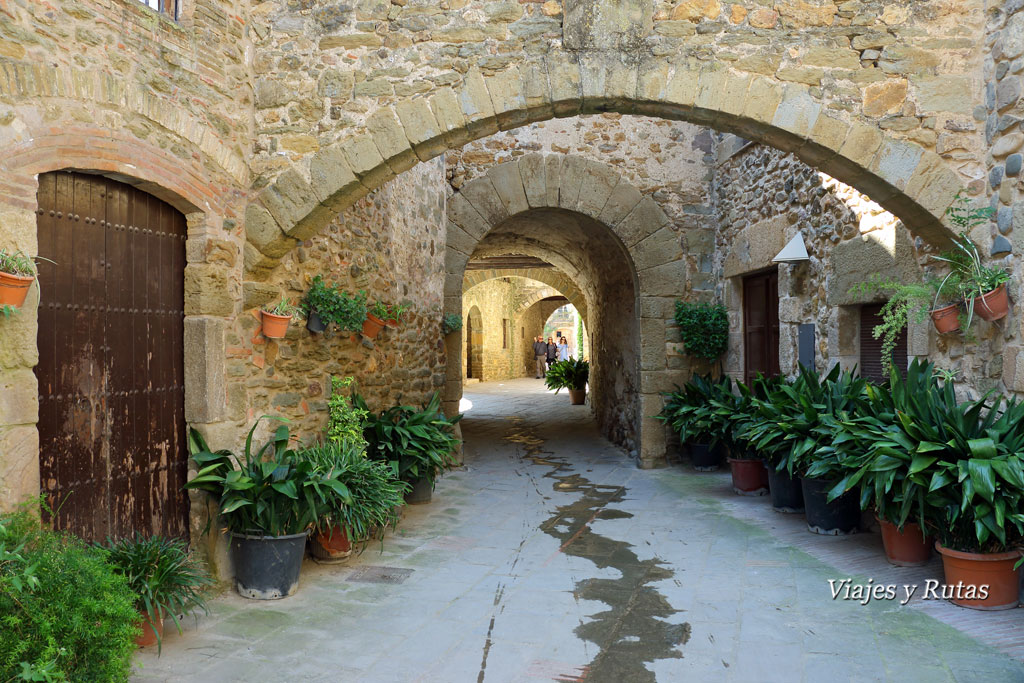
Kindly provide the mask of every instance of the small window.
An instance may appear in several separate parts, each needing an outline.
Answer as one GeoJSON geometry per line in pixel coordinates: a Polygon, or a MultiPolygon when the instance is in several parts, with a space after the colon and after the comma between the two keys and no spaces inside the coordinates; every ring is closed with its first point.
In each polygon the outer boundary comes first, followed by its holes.
{"type": "Polygon", "coordinates": [[[156,11],[167,15],[176,20],[178,19],[179,5],[180,0],[138,0],[150,8],[156,11]]]}
{"type": "Polygon", "coordinates": [[[507,350],[510,334],[510,322],[507,318],[502,320],[503,341],[502,348],[507,350]]]}
{"type": "MultiPolygon", "coordinates": [[[[865,378],[878,382],[884,381],[888,377],[883,373],[882,358],[882,340],[874,337],[874,328],[882,323],[882,319],[879,313],[883,304],[873,304],[860,307],[860,374],[865,378]]],[[[908,349],[907,330],[905,326],[898,336],[892,358],[892,365],[905,373],[908,363],[908,349]]]]}

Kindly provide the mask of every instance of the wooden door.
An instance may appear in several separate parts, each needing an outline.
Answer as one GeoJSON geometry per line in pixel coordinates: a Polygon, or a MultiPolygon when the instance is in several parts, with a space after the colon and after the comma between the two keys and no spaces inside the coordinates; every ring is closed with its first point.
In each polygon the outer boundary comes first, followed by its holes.
{"type": "Polygon", "coordinates": [[[167,204],[130,186],[97,175],[57,172],[39,176],[38,229],[40,255],[55,262],[40,264],[41,297],[38,338],[39,419],[41,488],[54,511],[54,526],[91,540],[124,536],[133,532],[187,537],[189,501],[182,488],[187,472],[184,408],[183,306],[186,226],[184,216],[167,204]]]}
{"type": "Polygon", "coordinates": [[[773,270],[743,278],[744,355],[745,360],[744,377],[748,384],[760,373],[770,376],[779,374],[778,270],[773,270]]]}

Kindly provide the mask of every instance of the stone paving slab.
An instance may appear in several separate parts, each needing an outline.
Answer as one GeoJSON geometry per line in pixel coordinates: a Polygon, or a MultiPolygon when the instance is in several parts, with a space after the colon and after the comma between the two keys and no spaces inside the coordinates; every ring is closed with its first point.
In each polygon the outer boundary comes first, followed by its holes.
{"type": "MultiPolygon", "coordinates": [[[[767,500],[732,496],[726,474],[696,474],[680,468],[640,471],[597,433],[586,407],[571,407],[566,397],[545,392],[538,380],[474,384],[464,428],[467,466],[439,481],[431,505],[409,506],[396,534],[340,566],[305,564],[298,595],[275,602],[248,601],[229,591],[211,602],[211,615],[187,621],[185,635],[167,634],[161,655],[140,653],[136,681],[615,681],[1024,681],[1024,664],[949,625],[963,610],[949,605],[872,603],[866,606],[831,599],[827,579],[892,575],[870,534],[843,539],[811,535],[800,528],[801,521],[771,512],[767,500]],[[348,581],[354,572],[374,565],[412,570],[400,585],[348,581]]],[[[1021,626],[1022,609],[995,617],[1000,625],[1021,626]]],[[[985,638],[984,620],[973,616],[967,621],[973,634],[985,638]]]]}

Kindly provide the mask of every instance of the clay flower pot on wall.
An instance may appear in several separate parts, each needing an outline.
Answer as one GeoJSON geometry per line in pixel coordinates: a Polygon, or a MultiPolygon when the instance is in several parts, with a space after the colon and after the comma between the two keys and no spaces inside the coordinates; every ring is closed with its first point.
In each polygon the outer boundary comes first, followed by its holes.
{"type": "Polygon", "coordinates": [[[960,329],[959,313],[959,308],[958,304],[953,304],[931,311],[929,314],[936,329],[939,334],[944,334],[956,331],[960,329]]]}
{"type": "Polygon", "coordinates": [[[19,308],[23,306],[29,289],[35,278],[31,276],[22,276],[4,272],[0,272],[0,306],[9,306],[15,308],[19,308]]]}
{"type": "Polygon", "coordinates": [[[376,338],[385,325],[385,321],[384,321],[372,314],[368,313],[363,325],[362,330],[363,335],[371,339],[376,338]]]}
{"type": "Polygon", "coordinates": [[[262,331],[264,336],[271,339],[279,339],[285,337],[292,316],[277,315],[264,310],[262,313],[262,331]]]}
{"type": "Polygon", "coordinates": [[[1013,567],[1021,556],[1021,551],[985,554],[958,551],[946,548],[936,541],[935,547],[942,557],[946,586],[955,587],[962,583],[966,590],[975,586],[974,595],[968,598],[966,594],[949,598],[953,604],[973,609],[994,611],[1015,608],[1019,602],[1019,580],[1020,570],[1013,567]],[[980,587],[987,587],[987,597],[983,598],[977,597],[980,587]]]}
{"type": "Polygon", "coordinates": [[[974,298],[973,302],[974,310],[982,319],[990,322],[998,320],[1006,316],[1009,310],[1009,302],[1005,283],[991,291],[986,293],[981,296],[974,298]]]}

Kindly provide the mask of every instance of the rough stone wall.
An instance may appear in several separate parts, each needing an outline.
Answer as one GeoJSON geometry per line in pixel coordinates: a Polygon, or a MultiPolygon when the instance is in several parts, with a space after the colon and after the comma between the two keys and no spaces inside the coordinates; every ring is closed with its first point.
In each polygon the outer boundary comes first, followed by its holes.
{"type": "MultiPolygon", "coordinates": [[[[779,264],[780,371],[789,375],[797,371],[797,326],[802,323],[816,324],[816,367],[823,371],[838,362],[849,368],[859,362],[859,305],[868,301],[849,292],[849,288],[877,273],[906,282],[920,282],[927,274],[941,272],[933,250],[914,238],[897,218],[854,189],[803,164],[793,156],[757,143],[729,153],[727,140],[714,182],[720,228],[717,238],[716,271],[722,277],[722,293],[730,312],[732,334],[725,369],[739,379],[743,374],[742,275],[772,266],[770,260],[800,229],[809,255],[809,262],[795,265],[779,264]]],[[[1013,325],[1001,326],[977,320],[972,328],[975,339],[969,342],[961,335],[937,335],[927,319],[920,324],[912,319],[908,335],[909,355],[927,357],[941,367],[957,371],[964,387],[980,391],[998,387],[1002,373],[1002,342],[1016,337],[1013,325]]]]}
{"type": "MultiPolygon", "coordinates": [[[[486,281],[473,287],[466,292],[463,299],[463,311],[468,312],[476,305],[481,312],[482,334],[482,381],[502,380],[519,376],[516,360],[523,341],[518,337],[518,330],[510,327],[508,332],[507,345],[503,347],[503,335],[502,326],[506,320],[514,326],[517,301],[525,295],[523,281],[517,278],[500,278],[486,281]]],[[[466,360],[463,356],[463,368],[466,368],[466,360]]]]}
{"type": "Polygon", "coordinates": [[[290,419],[292,432],[310,439],[325,427],[331,376],[354,376],[356,387],[374,410],[400,403],[418,406],[443,387],[446,360],[441,327],[445,209],[443,161],[439,159],[403,174],[338,217],[327,231],[308,240],[286,257],[270,281],[247,287],[243,312],[227,330],[228,421],[220,426],[228,442],[245,434],[242,428],[261,414],[279,415],[290,419]],[[337,333],[314,335],[306,330],[302,321],[293,321],[285,340],[273,341],[258,335],[257,307],[285,295],[297,302],[317,273],[340,284],[344,292],[367,291],[369,303],[379,299],[411,306],[396,329],[385,328],[375,340],[337,333]]]}

